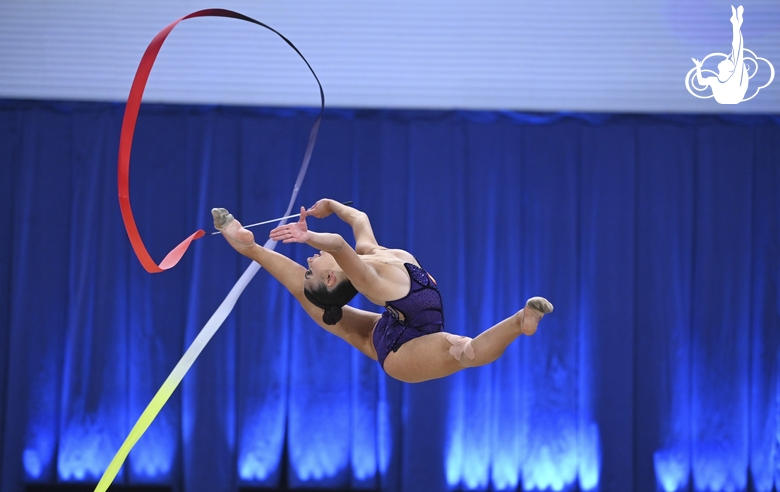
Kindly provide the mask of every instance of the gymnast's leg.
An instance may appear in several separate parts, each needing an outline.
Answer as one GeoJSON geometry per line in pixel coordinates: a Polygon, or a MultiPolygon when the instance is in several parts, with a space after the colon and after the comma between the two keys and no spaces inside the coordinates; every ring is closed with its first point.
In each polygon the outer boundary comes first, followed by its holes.
{"type": "Polygon", "coordinates": [[[517,313],[495,325],[474,338],[464,337],[442,332],[424,336],[410,341],[401,346],[397,352],[391,353],[385,361],[384,369],[391,376],[406,382],[418,382],[447,376],[465,368],[488,364],[498,359],[503,353],[509,344],[522,334],[529,336],[534,334],[542,317],[553,310],[552,304],[544,298],[535,297],[528,300],[525,307],[517,313]]]}
{"type": "Polygon", "coordinates": [[[741,26],[743,23],[742,15],[745,9],[740,5],[736,11],[732,5],[732,17],[729,19],[732,24],[732,54],[731,58],[736,69],[738,64],[742,60],[743,50],[743,38],[741,32],[741,26]]]}
{"type": "Polygon", "coordinates": [[[521,334],[529,336],[534,334],[543,315],[552,311],[552,304],[544,298],[535,297],[528,300],[525,308],[521,310],[513,316],[488,329],[473,339],[449,334],[446,338],[452,345],[448,352],[465,367],[472,367],[484,365],[497,360],[503,353],[507,346],[521,334]]]}
{"type": "Polygon", "coordinates": [[[257,262],[292,293],[310,317],[327,331],[343,339],[372,359],[377,360],[376,352],[373,346],[372,337],[373,329],[380,317],[379,314],[344,306],[342,319],[334,325],[326,325],[322,320],[322,309],[316,307],[305,297],[303,280],[306,268],[283,255],[255,243],[253,233],[246,229],[223,208],[214,208],[212,212],[215,227],[220,230],[230,245],[243,255],[257,262]]]}

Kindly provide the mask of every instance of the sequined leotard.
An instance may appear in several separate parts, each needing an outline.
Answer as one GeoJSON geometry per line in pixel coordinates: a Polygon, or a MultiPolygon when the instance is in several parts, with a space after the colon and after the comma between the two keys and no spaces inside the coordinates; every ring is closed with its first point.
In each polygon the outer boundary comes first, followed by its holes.
{"type": "Polygon", "coordinates": [[[384,368],[384,361],[391,351],[395,352],[405,343],[411,340],[425,335],[442,331],[444,322],[442,300],[440,293],[434,280],[424,269],[410,263],[403,263],[410,276],[410,291],[406,296],[400,299],[386,303],[386,309],[375,327],[373,334],[373,342],[380,365],[384,368]]]}

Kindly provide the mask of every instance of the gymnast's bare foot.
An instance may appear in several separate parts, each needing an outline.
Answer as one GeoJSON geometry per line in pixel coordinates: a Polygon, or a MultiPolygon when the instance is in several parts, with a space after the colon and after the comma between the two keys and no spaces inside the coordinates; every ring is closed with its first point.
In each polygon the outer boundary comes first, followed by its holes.
{"type": "Polygon", "coordinates": [[[532,335],[536,332],[538,324],[544,315],[553,311],[553,305],[546,299],[542,297],[531,297],[527,302],[525,307],[516,314],[519,318],[522,333],[528,336],[532,335]]]}
{"type": "Polygon", "coordinates": [[[212,213],[215,228],[222,232],[222,234],[235,249],[242,249],[249,248],[255,245],[254,236],[252,232],[246,229],[224,208],[213,208],[212,213]]]}

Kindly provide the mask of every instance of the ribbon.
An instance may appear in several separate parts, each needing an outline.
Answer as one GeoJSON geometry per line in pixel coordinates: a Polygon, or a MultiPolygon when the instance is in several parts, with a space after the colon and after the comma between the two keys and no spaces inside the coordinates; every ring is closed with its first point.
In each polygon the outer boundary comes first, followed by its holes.
{"type": "MultiPolygon", "coordinates": [[[[171,268],[178,263],[192,242],[204,236],[205,232],[199,229],[170,251],[159,265],[151,258],[142,240],[134,219],[129,197],[129,179],[130,157],[134,132],[144,90],[155,60],[166,38],[176,25],[183,20],[200,17],[222,17],[233,18],[253,23],[272,31],[288,44],[303,60],[315,78],[319,87],[321,103],[321,110],[312,130],[305,160],[306,164],[310,155],[324,108],[324,93],[318,78],[309,63],[291,41],[270,26],[239,13],[224,9],[206,9],[192,13],[173,22],[157,34],[148,46],[140,62],[129,93],[121,129],[118,160],[118,185],[120,208],[124,224],[134,252],[147,272],[158,273],[171,268]]],[[[297,194],[297,188],[293,191],[297,194]]]]}
{"type": "MultiPolygon", "coordinates": [[[[127,231],[136,254],[146,270],[151,273],[157,273],[173,267],[180,259],[191,243],[205,234],[202,230],[197,231],[172,250],[158,266],[149,256],[137,231],[130,207],[128,188],[129,162],[132,137],[143,91],[155,58],[165,38],[178,23],[188,18],[212,16],[233,18],[254,23],[270,30],[283,39],[303,60],[315,78],[319,87],[321,105],[319,114],[311,129],[307,146],[285,215],[290,214],[307,171],[324,110],[324,92],[315,72],[299,50],[279,32],[260,22],[238,13],[222,9],[208,9],[195,12],[175,21],[157,34],[144,54],[132,85],[123,122],[119,158],[119,195],[123,218],[127,231]]],[[[245,288],[261,267],[256,262],[252,262],[202,329],[143,412],[104,473],[96,487],[94,492],[105,492],[114,480],[130,451],[152,423],[199,355],[230,313],[245,288]]],[[[263,246],[274,250],[276,242],[269,239],[263,246]]],[[[285,223],[287,219],[283,217],[281,224],[285,223]]]]}

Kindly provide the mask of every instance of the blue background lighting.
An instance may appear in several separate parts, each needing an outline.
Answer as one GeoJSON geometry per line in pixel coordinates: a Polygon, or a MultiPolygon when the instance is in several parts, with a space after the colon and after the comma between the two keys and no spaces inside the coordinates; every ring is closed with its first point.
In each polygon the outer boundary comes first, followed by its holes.
{"type": "MultiPolygon", "coordinates": [[[[267,273],[261,272],[161,414],[130,455],[117,483],[163,483],[196,492],[279,485],[416,492],[444,490],[747,491],[749,475],[757,491],[770,492],[777,484],[780,323],[776,245],[780,243],[780,125],[774,116],[748,118],[502,114],[498,113],[328,110],[301,203],[312,203],[325,190],[368,211],[382,244],[410,249],[439,282],[445,303],[447,330],[471,336],[514,313],[530,295],[547,295],[557,306],[534,336],[519,338],[495,364],[414,386],[391,380],[374,363],[316,325],[267,273]]],[[[0,351],[6,359],[1,489],[15,491],[28,482],[93,482],[99,477],[151,396],[248,262],[218,240],[199,240],[180,267],[157,277],[142,273],[117,219],[111,167],[122,109],[112,104],[1,101],[0,106],[0,159],[12,169],[14,188],[2,182],[0,207],[14,211],[13,233],[0,240],[2,322],[9,328],[0,351]],[[50,237],[65,238],[55,249],[47,246],[50,237]]],[[[273,216],[287,205],[277,191],[294,180],[296,155],[313,119],[308,110],[151,105],[144,109],[135,151],[138,175],[157,179],[136,183],[137,219],[155,256],[191,229],[194,216],[205,226],[210,205],[224,205],[241,217],[273,216]]],[[[301,263],[311,252],[298,245],[279,245],[279,251],[301,263]]],[[[348,234],[334,219],[324,219],[316,227],[348,234]]]]}

